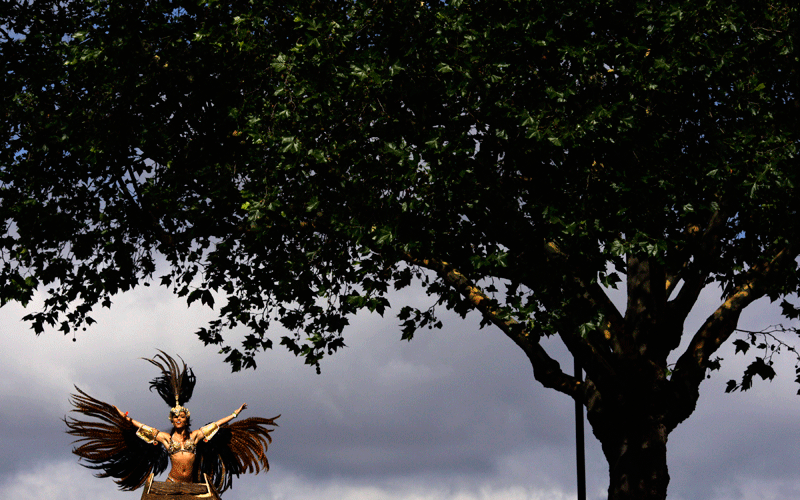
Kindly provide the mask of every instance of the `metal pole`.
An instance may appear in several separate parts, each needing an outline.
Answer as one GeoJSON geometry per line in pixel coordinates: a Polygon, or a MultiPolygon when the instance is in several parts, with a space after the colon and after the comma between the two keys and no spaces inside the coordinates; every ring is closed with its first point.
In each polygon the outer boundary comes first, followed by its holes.
{"type": "MultiPolygon", "coordinates": [[[[575,405],[576,450],[577,478],[577,500],[586,500],[585,458],[584,429],[584,415],[582,402],[576,397],[575,405]]],[[[577,359],[578,358],[574,358],[574,370],[575,378],[582,382],[582,370],[577,359]]]]}

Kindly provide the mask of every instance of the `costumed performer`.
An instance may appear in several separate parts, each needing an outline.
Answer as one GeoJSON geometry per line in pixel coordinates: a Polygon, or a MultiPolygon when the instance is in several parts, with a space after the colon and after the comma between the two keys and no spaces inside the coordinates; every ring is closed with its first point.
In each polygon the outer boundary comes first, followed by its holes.
{"type": "Polygon", "coordinates": [[[269,469],[266,451],[271,439],[269,426],[277,426],[275,417],[270,419],[253,417],[230,424],[248,405],[243,404],[231,414],[193,431],[190,427],[190,411],[184,405],[191,397],[197,379],[184,362],[182,368],[166,353],[160,351],[153,359],[145,359],[161,369],[162,374],[150,382],[150,390],[155,389],[165,402],[171,406],[168,417],[172,425],[170,433],[163,432],[135,420],[114,406],[95,399],[76,387],[78,394],[72,395],[71,401],[74,411],[102,422],[84,421],[74,418],[65,419],[69,434],[79,437],[74,453],[87,462],[86,467],[102,471],[96,477],[113,477],[122,490],[133,490],[148,482],[149,488],[153,474],[159,474],[166,469],[168,457],[172,465],[166,481],[174,483],[202,483],[207,475],[210,489],[220,493],[232,486],[232,475],[269,469]]]}

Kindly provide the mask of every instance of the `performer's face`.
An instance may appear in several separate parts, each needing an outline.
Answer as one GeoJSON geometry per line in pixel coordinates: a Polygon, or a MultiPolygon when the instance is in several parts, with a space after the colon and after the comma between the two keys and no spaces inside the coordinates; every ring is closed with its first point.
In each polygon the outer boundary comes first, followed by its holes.
{"type": "Polygon", "coordinates": [[[176,415],[174,415],[172,420],[173,424],[176,428],[180,428],[184,426],[186,421],[186,416],[185,412],[180,412],[176,415]]]}

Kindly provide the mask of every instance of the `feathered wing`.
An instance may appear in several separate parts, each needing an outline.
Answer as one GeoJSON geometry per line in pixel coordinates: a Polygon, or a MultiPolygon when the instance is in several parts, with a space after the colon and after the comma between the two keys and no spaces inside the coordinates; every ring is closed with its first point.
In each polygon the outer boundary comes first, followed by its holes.
{"type": "Polygon", "coordinates": [[[163,446],[149,444],[136,436],[136,427],[129,421],[121,416],[113,406],[93,398],[75,386],[77,394],[71,395],[70,402],[74,407],[73,411],[80,413],[82,417],[94,418],[99,421],[82,420],[70,417],[64,419],[68,429],[67,433],[78,438],[73,444],[79,445],[72,451],[87,463],[81,464],[88,468],[98,470],[97,477],[113,477],[122,490],[128,491],[134,490],[143,485],[150,473],[159,474],[165,470],[168,464],[168,455],[163,446]]]}
{"type": "Polygon", "coordinates": [[[251,417],[234,423],[222,425],[216,435],[208,441],[199,441],[197,453],[197,470],[201,473],[208,474],[217,490],[221,493],[231,487],[234,474],[237,478],[241,473],[258,473],[262,470],[269,471],[269,464],[266,454],[268,444],[272,442],[270,433],[273,429],[266,426],[279,426],[275,422],[281,415],[271,418],[251,417]]]}

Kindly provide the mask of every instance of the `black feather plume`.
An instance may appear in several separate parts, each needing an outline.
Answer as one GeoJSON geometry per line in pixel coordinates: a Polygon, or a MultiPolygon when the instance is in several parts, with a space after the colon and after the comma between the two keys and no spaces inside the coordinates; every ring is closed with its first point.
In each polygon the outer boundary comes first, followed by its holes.
{"type": "Polygon", "coordinates": [[[192,371],[181,358],[182,370],[177,362],[163,351],[159,350],[160,354],[155,355],[154,359],[142,358],[158,367],[162,371],[162,375],[153,379],[150,383],[150,390],[155,389],[162,399],[171,407],[185,404],[191,399],[196,381],[196,378],[192,371]]]}

